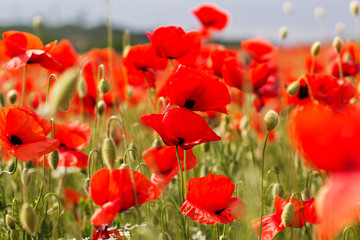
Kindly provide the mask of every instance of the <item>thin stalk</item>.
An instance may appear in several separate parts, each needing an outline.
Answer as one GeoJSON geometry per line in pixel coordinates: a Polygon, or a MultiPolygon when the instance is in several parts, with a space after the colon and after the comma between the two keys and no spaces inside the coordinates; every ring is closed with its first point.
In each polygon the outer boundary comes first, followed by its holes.
{"type": "Polygon", "coordinates": [[[27,68],[27,64],[25,64],[23,72],[23,76],[22,87],[22,106],[24,106],[25,102],[25,91],[26,85],[25,87],[26,81],[26,76],[27,68]]]}
{"type": "Polygon", "coordinates": [[[50,81],[53,76],[56,80],[57,84],[58,84],[59,81],[56,75],[55,74],[51,74],[48,79],[48,82],[46,96],[45,103],[47,103],[48,99],[49,92],[50,86],[50,81]]]}
{"type": "Polygon", "coordinates": [[[2,175],[3,174],[12,175],[16,172],[17,168],[18,160],[19,159],[15,158],[15,163],[13,167],[13,170],[11,171],[2,170],[0,173],[0,178],[2,175]]]}
{"type": "Polygon", "coordinates": [[[98,68],[98,72],[96,88],[97,95],[96,99],[95,108],[95,112],[94,129],[94,136],[92,144],[92,145],[93,150],[96,146],[97,131],[97,127],[98,109],[98,103],[100,95],[98,87],[100,80],[105,77],[105,68],[103,64],[100,64],[98,68]]]}
{"type": "Polygon", "coordinates": [[[180,178],[181,186],[181,199],[183,203],[185,199],[184,196],[184,180],[182,170],[181,161],[180,163],[180,158],[178,150],[178,145],[176,145],[176,154],[179,167],[180,178]]]}
{"type": "Polygon", "coordinates": [[[260,230],[259,239],[261,240],[262,232],[262,220],[263,216],[264,200],[264,193],[263,188],[264,174],[265,152],[266,146],[270,131],[267,131],[267,132],[263,148],[262,157],[262,161],[261,170],[262,168],[261,175],[261,205],[260,209],[261,213],[260,220],[260,230]]]}
{"type": "Polygon", "coordinates": [[[351,230],[353,234],[355,240],[356,238],[357,240],[357,236],[355,231],[353,227],[349,226],[345,228],[342,234],[342,240],[348,240],[349,230],[351,230]]]}
{"type": "Polygon", "coordinates": [[[248,129],[249,135],[250,147],[252,159],[254,167],[255,167],[256,164],[256,160],[254,152],[254,148],[252,139],[252,135],[251,118],[251,97],[250,93],[246,93],[246,110],[248,118],[248,129]]]}
{"type": "Polygon", "coordinates": [[[292,194],[290,199],[290,203],[292,203],[292,200],[295,195],[298,195],[300,199],[301,203],[302,211],[303,215],[303,219],[305,230],[310,240],[312,240],[312,238],[307,228],[306,224],[305,211],[304,207],[301,193],[297,192],[296,192],[292,194]]]}

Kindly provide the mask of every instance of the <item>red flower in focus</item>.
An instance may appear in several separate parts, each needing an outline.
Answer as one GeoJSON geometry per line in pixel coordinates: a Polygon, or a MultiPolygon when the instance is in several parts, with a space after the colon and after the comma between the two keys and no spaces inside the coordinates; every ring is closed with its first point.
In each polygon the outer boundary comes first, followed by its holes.
{"type": "MultiPolygon", "coordinates": [[[[151,182],[157,185],[160,190],[163,191],[173,178],[178,174],[179,170],[179,166],[177,160],[176,151],[175,147],[171,146],[160,146],[156,147],[151,147],[146,150],[142,153],[143,158],[145,162],[154,173],[151,177],[151,182]]],[[[194,156],[191,148],[190,150],[186,151],[186,156],[187,170],[193,169],[197,164],[197,159],[195,155],[194,156]]],[[[184,171],[184,151],[179,151],[179,155],[181,164],[184,171]]]]}
{"type": "MultiPolygon", "coordinates": [[[[102,206],[93,215],[90,220],[94,226],[100,226],[104,224],[110,224],[118,213],[136,205],[134,200],[133,189],[130,176],[130,169],[119,169],[115,170],[105,169],[101,169],[92,176],[90,183],[89,193],[95,204],[102,206]]],[[[134,170],[133,169],[134,181],[138,204],[142,204],[147,202],[156,200],[159,197],[160,193],[156,186],[149,181],[144,175],[134,170]]]]}
{"type": "Polygon", "coordinates": [[[92,238],[92,240],[99,240],[116,239],[121,239],[121,234],[114,228],[109,228],[107,224],[106,224],[99,226],[95,226],[95,229],[92,238]]]}
{"type": "Polygon", "coordinates": [[[246,208],[241,198],[232,196],[235,186],[229,178],[221,175],[214,175],[210,173],[205,177],[199,178],[191,178],[188,183],[188,192],[185,201],[181,206],[181,210],[183,214],[189,216],[194,221],[203,224],[208,224],[227,223],[231,222],[235,219],[240,219],[245,217],[246,213],[246,208]]]}
{"type": "Polygon", "coordinates": [[[296,148],[304,157],[309,162],[316,167],[328,171],[343,171],[356,168],[360,166],[360,148],[356,146],[360,141],[360,112],[353,108],[344,108],[342,112],[335,112],[329,107],[319,104],[307,104],[293,113],[289,122],[290,126],[290,132],[293,144],[296,148]]]}
{"type": "Polygon", "coordinates": [[[47,138],[45,137],[52,131],[52,125],[50,121],[39,115],[29,108],[16,106],[9,106],[0,110],[0,142],[3,148],[20,160],[26,162],[31,160],[41,155],[49,153],[57,149],[59,145],[59,140],[47,138]]]}
{"type": "Polygon", "coordinates": [[[181,27],[171,26],[166,27],[159,27],[152,33],[147,32],[146,34],[149,39],[152,43],[152,47],[158,57],[175,59],[183,57],[195,49],[200,49],[201,43],[201,37],[199,33],[195,31],[190,32],[186,33],[181,27]]]}
{"type": "Polygon", "coordinates": [[[208,35],[210,30],[219,30],[217,31],[223,30],[226,26],[228,22],[228,14],[216,6],[207,5],[204,5],[200,6],[196,9],[192,11],[193,13],[198,19],[202,25],[202,29],[203,35],[207,36],[208,35]]]}
{"type": "Polygon", "coordinates": [[[255,61],[251,62],[248,68],[241,66],[234,57],[228,57],[224,62],[222,69],[222,75],[226,84],[244,91],[256,91],[265,84],[270,73],[266,63],[256,63],[255,61]]]}
{"type": "Polygon", "coordinates": [[[57,69],[60,73],[71,67],[75,65],[78,59],[78,56],[73,46],[69,40],[65,39],[59,42],[56,46],[49,51],[49,53],[55,60],[61,64],[61,67],[57,69]]]}
{"type": "Polygon", "coordinates": [[[187,108],[194,111],[205,111],[212,110],[227,113],[226,105],[231,103],[231,98],[228,90],[225,84],[223,83],[209,71],[199,70],[181,65],[177,69],[173,71],[167,81],[166,89],[170,100],[170,105],[176,105],[187,108]]]}
{"type": "Polygon", "coordinates": [[[153,128],[160,136],[166,145],[172,146],[177,145],[184,149],[189,149],[193,147],[198,144],[206,142],[218,141],[222,139],[209,127],[204,118],[188,109],[184,108],[174,108],[169,110],[164,114],[155,114],[147,115],[141,118],[143,122],[153,128]]]}
{"type": "Polygon", "coordinates": [[[2,63],[4,68],[8,70],[16,70],[30,63],[37,63],[45,68],[55,70],[61,67],[61,64],[55,60],[49,52],[55,47],[56,41],[50,43],[44,46],[41,40],[37,37],[29,33],[14,31],[7,31],[2,34],[3,40],[0,44],[0,54],[2,63]]]}
{"type": "MultiPolygon", "coordinates": [[[[287,198],[286,203],[281,197],[277,197],[274,199],[275,213],[267,216],[263,216],[262,227],[262,240],[270,240],[274,238],[278,233],[286,228],[282,221],[281,216],[286,205],[290,202],[290,198],[287,198]]],[[[299,228],[303,227],[304,225],[303,209],[300,200],[293,198],[292,203],[294,206],[294,215],[291,222],[288,227],[299,228]]],[[[303,202],[305,218],[305,223],[319,224],[319,219],[316,214],[315,203],[315,198],[310,198],[312,199],[303,202]]],[[[259,237],[260,231],[260,219],[258,219],[253,221],[252,226],[255,232],[259,237]]]]}

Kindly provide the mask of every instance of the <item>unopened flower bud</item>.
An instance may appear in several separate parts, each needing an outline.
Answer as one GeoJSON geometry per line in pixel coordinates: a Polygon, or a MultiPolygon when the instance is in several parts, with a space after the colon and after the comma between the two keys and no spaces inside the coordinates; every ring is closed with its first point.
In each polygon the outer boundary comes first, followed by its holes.
{"type": "Polygon", "coordinates": [[[15,229],[11,231],[10,238],[12,240],[19,240],[19,234],[17,230],[15,229]]]}
{"type": "Polygon", "coordinates": [[[32,205],[28,203],[24,203],[20,211],[20,222],[24,230],[29,234],[33,236],[35,235],[37,228],[38,222],[38,218],[37,214],[34,209],[32,205]]]}
{"type": "Polygon", "coordinates": [[[287,93],[292,96],[294,96],[298,91],[300,87],[299,81],[295,81],[293,82],[289,85],[287,89],[287,93]]]}
{"type": "Polygon", "coordinates": [[[349,9],[351,13],[355,16],[359,15],[358,14],[359,8],[359,6],[357,1],[351,1],[349,5],[349,9]]]}
{"type": "Polygon", "coordinates": [[[87,88],[86,83],[82,75],[82,72],[81,72],[78,80],[77,87],[77,91],[80,98],[84,98],[87,92],[87,88]]]}
{"type": "Polygon", "coordinates": [[[85,191],[88,192],[89,191],[90,179],[91,178],[86,178],[83,185],[85,191]]]}
{"type": "Polygon", "coordinates": [[[284,188],[282,184],[280,184],[276,183],[273,187],[273,192],[272,190],[273,198],[280,197],[282,198],[284,195],[284,188]]]}
{"type": "Polygon", "coordinates": [[[34,29],[37,30],[41,29],[43,26],[43,20],[42,16],[37,15],[35,16],[34,16],[32,20],[32,24],[34,29]]]}
{"type": "Polygon", "coordinates": [[[109,81],[104,78],[102,78],[99,83],[98,87],[99,91],[103,93],[104,94],[108,93],[109,92],[111,87],[109,81]]]}
{"type": "Polygon", "coordinates": [[[14,89],[12,89],[8,91],[7,96],[8,101],[12,104],[14,104],[16,101],[18,96],[18,92],[14,89]]]}
{"type": "Polygon", "coordinates": [[[287,36],[288,31],[286,26],[282,26],[281,28],[280,26],[279,33],[279,38],[282,40],[286,38],[287,36]]]}
{"type": "Polygon", "coordinates": [[[315,41],[317,42],[314,42],[311,48],[311,54],[313,57],[317,56],[320,52],[321,43],[319,41],[315,41]]]}
{"type": "Polygon", "coordinates": [[[341,41],[340,37],[337,36],[333,41],[333,46],[337,52],[338,53],[342,52],[341,51],[342,45],[342,39],[341,41]]]}
{"type": "Polygon", "coordinates": [[[271,110],[267,112],[264,118],[264,121],[266,129],[269,131],[273,130],[277,125],[278,123],[279,117],[277,113],[273,110],[271,110]]]}
{"type": "Polygon", "coordinates": [[[97,113],[100,115],[102,115],[104,112],[106,108],[106,104],[104,100],[100,100],[99,102],[98,100],[97,107],[97,113]]]}
{"type": "Polygon", "coordinates": [[[311,194],[309,189],[308,188],[304,188],[304,190],[302,192],[302,197],[303,201],[307,201],[311,199],[311,194]]]}
{"type": "Polygon", "coordinates": [[[116,156],[116,152],[115,145],[112,139],[110,138],[105,138],[102,145],[102,157],[104,161],[104,162],[109,169],[113,169],[114,167],[116,156]]]}
{"type": "Polygon", "coordinates": [[[137,149],[136,145],[132,142],[130,142],[129,147],[129,149],[133,149],[134,151],[130,151],[129,154],[132,160],[136,160],[136,156],[134,152],[135,151],[137,154],[137,149]]]}
{"type": "Polygon", "coordinates": [[[50,167],[53,169],[51,170],[56,170],[57,167],[59,162],[59,155],[58,150],[56,150],[52,152],[49,155],[49,159],[50,167]]]}
{"type": "Polygon", "coordinates": [[[10,230],[14,230],[16,228],[16,224],[14,218],[11,216],[7,214],[6,215],[6,219],[5,217],[6,225],[9,229],[10,230]]]}
{"type": "Polygon", "coordinates": [[[291,223],[295,213],[294,212],[294,205],[291,203],[287,203],[285,207],[281,216],[282,222],[285,228],[288,227],[290,223],[291,223]]]}

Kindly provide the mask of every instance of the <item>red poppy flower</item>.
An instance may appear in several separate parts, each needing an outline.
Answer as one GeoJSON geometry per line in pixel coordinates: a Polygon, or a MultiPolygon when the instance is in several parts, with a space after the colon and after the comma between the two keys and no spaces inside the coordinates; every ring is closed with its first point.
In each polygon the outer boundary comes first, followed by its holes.
{"type": "MultiPolygon", "coordinates": [[[[118,213],[136,205],[134,200],[133,189],[130,176],[130,169],[121,169],[115,170],[105,169],[101,169],[92,176],[90,183],[89,193],[95,204],[96,204],[102,207],[96,211],[91,218],[91,223],[95,226],[100,226],[104,224],[110,224],[118,213]]],[[[144,175],[134,170],[133,169],[134,179],[134,184],[135,186],[138,204],[142,204],[147,202],[156,200],[159,197],[160,193],[156,186],[149,181],[144,175]]]]}
{"type": "Polygon", "coordinates": [[[202,30],[201,30],[206,37],[208,35],[210,30],[219,30],[217,31],[223,30],[226,26],[228,22],[228,18],[229,18],[228,14],[218,7],[217,6],[207,5],[204,5],[200,6],[196,9],[191,12],[198,18],[198,19],[202,25],[202,30]]]}
{"type": "Polygon", "coordinates": [[[204,118],[188,109],[184,108],[174,108],[169,110],[164,114],[155,114],[147,115],[141,118],[144,123],[152,127],[160,136],[166,145],[172,146],[177,145],[184,149],[189,149],[193,147],[198,144],[206,142],[218,141],[222,139],[209,127],[204,118]]]}
{"type": "Polygon", "coordinates": [[[246,213],[245,205],[240,197],[232,197],[235,186],[229,178],[221,175],[214,175],[210,173],[206,177],[198,178],[191,178],[188,183],[188,192],[185,201],[181,206],[181,210],[183,214],[189,216],[194,221],[203,224],[208,224],[227,223],[231,222],[235,219],[240,219],[245,217],[246,213]]]}
{"type": "MultiPolygon", "coordinates": [[[[177,160],[176,151],[175,147],[171,146],[161,146],[157,147],[151,147],[146,150],[142,153],[143,158],[145,162],[154,173],[151,177],[151,182],[157,185],[160,190],[163,191],[173,178],[178,174],[179,170],[179,166],[177,160]]],[[[193,155],[192,149],[186,150],[187,162],[187,170],[193,169],[197,164],[197,159],[195,155],[193,155]]],[[[184,151],[179,151],[179,155],[181,164],[184,171],[184,151]]]]}
{"type": "Polygon", "coordinates": [[[335,112],[330,108],[321,104],[312,105],[308,104],[294,112],[291,116],[289,123],[292,141],[297,150],[303,155],[305,159],[318,168],[328,171],[343,171],[360,166],[360,149],[357,145],[360,141],[360,112],[353,108],[346,108],[341,112],[335,112]]]}
{"type": "Polygon", "coordinates": [[[223,47],[219,47],[212,51],[211,51],[210,55],[212,64],[212,67],[211,68],[218,77],[222,77],[222,67],[226,58],[231,57],[236,58],[236,53],[230,50],[224,49],[223,47]]]}
{"type": "Polygon", "coordinates": [[[59,42],[56,46],[49,51],[49,53],[55,60],[61,64],[61,67],[57,69],[60,73],[71,67],[75,65],[78,59],[78,56],[73,46],[69,40],[65,39],[59,42]]]}
{"type": "Polygon", "coordinates": [[[268,60],[269,56],[276,48],[269,42],[264,39],[260,38],[252,38],[254,39],[250,39],[242,41],[241,44],[242,48],[248,52],[251,56],[253,58],[257,61],[261,61],[260,62],[268,60]]]}
{"type": "Polygon", "coordinates": [[[229,57],[225,59],[222,69],[222,75],[225,82],[227,84],[230,86],[235,87],[241,90],[245,91],[249,91],[251,90],[256,91],[262,86],[266,83],[267,79],[270,74],[268,67],[264,62],[259,64],[254,61],[251,62],[248,68],[241,66],[234,57],[229,57]]]}
{"type": "Polygon", "coordinates": [[[166,89],[170,100],[170,105],[176,105],[187,108],[194,111],[205,111],[212,110],[224,113],[228,113],[226,109],[226,105],[231,103],[231,98],[228,90],[225,84],[223,83],[209,71],[199,70],[181,65],[177,69],[173,71],[167,81],[166,89]]]}
{"type": "Polygon", "coordinates": [[[20,160],[26,162],[31,160],[41,155],[49,153],[57,149],[59,145],[59,140],[55,139],[45,138],[51,132],[52,126],[51,122],[40,115],[36,114],[31,108],[15,106],[9,106],[0,110],[0,142],[3,148],[20,160]]]}
{"type": "Polygon", "coordinates": [[[7,31],[2,34],[3,40],[0,45],[0,52],[1,60],[5,69],[10,70],[16,70],[24,66],[29,63],[37,63],[46,68],[56,70],[62,65],[54,59],[49,52],[55,47],[56,41],[50,43],[44,46],[41,40],[37,37],[29,33],[14,31],[7,31]]]}
{"type": "Polygon", "coordinates": [[[186,33],[181,27],[171,26],[166,27],[160,27],[156,29],[152,34],[148,32],[146,34],[149,39],[152,43],[152,47],[158,57],[167,58],[175,59],[183,57],[195,49],[200,49],[201,41],[201,37],[199,33],[195,31],[190,32],[186,33]]]}
{"type": "Polygon", "coordinates": [[[92,240],[99,240],[116,239],[121,239],[121,234],[114,228],[112,228],[107,226],[109,225],[105,224],[100,226],[95,226],[95,229],[92,238],[92,240]]]}
{"type": "MultiPolygon", "coordinates": [[[[286,203],[281,197],[276,197],[274,200],[275,209],[275,213],[267,216],[263,216],[262,227],[262,240],[270,240],[274,238],[278,233],[286,228],[283,223],[281,217],[282,214],[286,205],[290,202],[290,198],[287,198],[286,203]]],[[[293,198],[292,203],[294,206],[294,215],[291,222],[288,227],[299,228],[304,227],[303,209],[300,200],[293,198]]],[[[315,203],[315,198],[310,198],[312,199],[303,202],[305,217],[305,223],[319,224],[320,221],[316,214],[315,203]]],[[[258,220],[253,221],[252,226],[255,232],[259,237],[260,231],[260,219],[256,219],[258,220]]]]}
{"type": "MultiPolygon", "coordinates": [[[[355,76],[358,72],[358,67],[355,62],[351,61],[342,61],[341,63],[342,67],[342,71],[343,77],[350,76],[355,76]]],[[[333,75],[338,78],[340,77],[339,65],[338,61],[334,61],[332,67],[332,75],[333,75]]]]}

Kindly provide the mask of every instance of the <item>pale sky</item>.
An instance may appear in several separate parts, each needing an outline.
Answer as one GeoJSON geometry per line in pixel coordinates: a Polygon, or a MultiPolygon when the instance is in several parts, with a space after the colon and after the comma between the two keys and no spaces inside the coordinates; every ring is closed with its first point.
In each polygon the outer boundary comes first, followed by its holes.
{"type": "MultiPolygon", "coordinates": [[[[186,30],[195,30],[198,26],[198,22],[189,11],[202,3],[213,3],[230,13],[231,17],[230,23],[224,32],[217,34],[215,37],[229,39],[248,38],[256,36],[261,36],[276,42],[278,35],[278,30],[283,25],[288,27],[288,42],[293,43],[297,42],[323,40],[326,35],[332,38],[336,36],[335,23],[342,22],[345,26],[345,37],[355,38],[355,23],[354,18],[349,11],[350,0],[297,0],[287,1],[292,3],[294,11],[291,15],[285,14],[282,7],[285,0],[212,0],[208,1],[188,0],[110,0],[111,8],[111,19],[113,27],[121,27],[140,32],[151,31],[159,26],[175,25],[181,26],[186,30]],[[322,7],[325,11],[325,18],[320,20],[313,15],[316,7],[322,7]]],[[[78,23],[85,26],[94,26],[105,23],[106,4],[104,0],[0,0],[0,25],[15,24],[31,24],[33,15],[41,15],[45,20],[45,24],[50,25],[74,24],[78,23]]]]}

